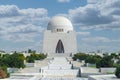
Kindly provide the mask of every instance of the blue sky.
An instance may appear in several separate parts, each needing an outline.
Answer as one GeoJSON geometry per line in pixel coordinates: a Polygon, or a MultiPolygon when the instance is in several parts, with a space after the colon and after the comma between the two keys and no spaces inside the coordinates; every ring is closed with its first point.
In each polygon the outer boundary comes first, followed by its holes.
{"type": "Polygon", "coordinates": [[[67,13],[69,9],[75,8],[81,6],[85,5],[86,4],[86,0],[75,0],[77,1],[72,0],[70,1],[68,0],[68,3],[67,0],[63,0],[63,2],[59,2],[59,0],[51,0],[53,1],[49,0],[30,0],[32,1],[28,0],[23,1],[21,0],[3,0],[5,1],[1,0],[0,0],[0,4],[3,5],[9,5],[7,4],[12,5],[16,5],[20,8],[22,9],[29,8],[43,8],[47,9],[49,14],[47,15],[52,16],[53,16],[60,13],[67,13]]]}
{"type": "Polygon", "coordinates": [[[18,51],[23,51],[29,49],[33,49],[38,51],[41,52],[42,50],[43,31],[45,30],[49,21],[53,16],[57,15],[61,15],[66,17],[70,19],[73,24],[74,28],[77,33],[78,51],[89,52],[94,51],[101,50],[104,52],[116,52],[120,51],[120,25],[120,11],[119,6],[120,8],[120,0],[23,0],[0,0],[0,50],[11,51],[17,50],[18,51]]]}

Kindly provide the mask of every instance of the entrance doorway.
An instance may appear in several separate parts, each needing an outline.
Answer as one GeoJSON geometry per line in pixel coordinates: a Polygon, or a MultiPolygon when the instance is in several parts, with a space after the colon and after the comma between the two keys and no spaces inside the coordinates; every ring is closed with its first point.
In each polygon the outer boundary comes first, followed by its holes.
{"type": "Polygon", "coordinates": [[[56,53],[64,53],[64,48],[63,44],[61,40],[59,40],[56,47],[56,53]]]}

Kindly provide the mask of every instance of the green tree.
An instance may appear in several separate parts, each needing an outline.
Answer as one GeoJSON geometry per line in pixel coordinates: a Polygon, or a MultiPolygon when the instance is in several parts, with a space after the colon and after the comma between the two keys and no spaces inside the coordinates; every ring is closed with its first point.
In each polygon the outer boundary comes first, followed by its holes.
{"type": "Polygon", "coordinates": [[[30,63],[34,63],[35,61],[35,59],[33,57],[29,56],[26,57],[26,62],[30,63]]]}
{"type": "Polygon", "coordinates": [[[44,59],[48,56],[42,53],[40,54],[39,55],[39,60],[40,60],[44,59]]]}
{"type": "Polygon", "coordinates": [[[2,57],[2,54],[0,52],[0,57],[2,57]]]}
{"type": "Polygon", "coordinates": [[[104,57],[99,61],[97,62],[96,66],[97,68],[104,67],[113,67],[113,61],[112,61],[110,56],[106,56],[104,57]]]}
{"type": "Polygon", "coordinates": [[[5,62],[3,58],[0,57],[0,66],[5,66],[5,62]]]}
{"type": "Polygon", "coordinates": [[[94,64],[96,63],[96,58],[93,57],[93,56],[89,56],[85,59],[85,63],[89,63],[94,64]]]}
{"type": "Polygon", "coordinates": [[[24,61],[26,59],[24,55],[20,53],[21,54],[18,54],[20,59],[24,61]]]}
{"type": "Polygon", "coordinates": [[[85,59],[85,63],[88,63],[95,64],[102,59],[100,56],[96,55],[90,55],[85,59]]]}
{"type": "Polygon", "coordinates": [[[117,62],[117,64],[120,64],[120,58],[117,62]]]}
{"type": "Polygon", "coordinates": [[[30,63],[34,63],[35,60],[42,60],[46,58],[48,56],[44,54],[40,54],[32,53],[31,55],[26,57],[26,61],[30,63]]]}
{"type": "Polygon", "coordinates": [[[117,78],[120,78],[120,65],[116,67],[116,69],[115,74],[117,78]]]}
{"type": "Polygon", "coordinates": [[[73,59],[76,60],[77,59],[81,60],[85,60],[88,56],[88,54],[82,53],[77,53],[76,55],[75,53],[73,59]]]}
{"type": "MultiPolygon", "coordinates": [[[[3,54],[1,58],[0,56],[0,66],[8,66],[7,61],[8,57],[9,59],[10,54],[3,54]]],[[[8,59],[8,61],[9,61],[9,60],[8,59]]]]}
{"type": "Polygon", "coordinates": [[[118,54],[120,57],[120,52],[118,54]]]}
{"type": "Polygon", "coordinates": [[[12,54],[6,57],[8,58],[5,59],[5,63],[6,62],[8,67],[15,68],[24,68],[25,67],[24,62],[23,55],[19,54],[15,52],[15,53],[12,54]]]}
{"type": "Polygon", "coordinates": [[[112,58],[118,59],[120,57],[115,53],[111,53],[110,57],[111,55],[111,59],[112,58]]]}

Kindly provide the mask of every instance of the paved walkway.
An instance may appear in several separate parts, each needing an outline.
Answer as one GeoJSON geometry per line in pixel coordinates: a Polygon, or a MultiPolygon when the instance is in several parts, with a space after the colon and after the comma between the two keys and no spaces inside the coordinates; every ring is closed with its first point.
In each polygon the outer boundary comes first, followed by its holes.
{"type": "MultiPolygon", "coordinates": [[[[71,64],[68,62],[71,62],[74,66],[75,67],[81,68],[79,67],[84,64],[79,62],[73,61],[72,62],[72,58],[67,58],[67,59],[64,57],[55,57],[54,59],[52,58],[47,58],[41,61],[35,61],[35,65],[36,63],[35,67],[27,67],[21,70],[17,73],[15,73],[11,74],[11,78],[7,80],[10,80],[15,79],[13,80],[18,79],[16,80],[20,79],[22,80],[24,78],[25,78],[24,80],[30,80],[28,79],[33,80],[89,80],[86,78],[77,78],[76,76],[78,71],[73,70],[72,72],[72,69],[67,65],[71,64]],[[45,78],[41,72],[40,74],[40,69],[43,67],[48,66],[49,64],[49,68],[51,67],[51,68],[54,67],[61,67],[62,70],[62,66],[64,69],[64,65],[66,68],[67,66],[69,67],[65,69],[66,71],[63,70],[62,74],[65,73],[63,74],[67,76],[63,77],[65,76],[61,77],[63,78],[59,77],[56,76],[52,78],[47,77],[45,78]],[[71,75],[66,75],[69,74],[71,75]],[[71,76],[74,75],[73,77],[71,76]],[[70,73],[67,73],[68,72],[70,73]]],[[[61,71],[57,70],[58,72],[56,73],[55,71],[55,74],[59,73],[61,71]]],[[[53,70],[49,69],[51,70],[50,73],[54,71],[53,70]]],[[[48,68],[48,72],[49,72],[49,70],[48,68]]],[[[47,70],[45,69],[46,70],[45,73],[47,70]]],[[[50,76],[52,76],[51,74],[50,76]]]]}

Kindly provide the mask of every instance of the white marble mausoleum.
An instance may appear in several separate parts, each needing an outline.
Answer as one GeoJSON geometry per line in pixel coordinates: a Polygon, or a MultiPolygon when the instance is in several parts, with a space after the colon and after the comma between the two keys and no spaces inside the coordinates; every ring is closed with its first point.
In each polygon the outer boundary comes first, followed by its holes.
{"type": "Polygon", "coordinates": [[[64,17],[60,16],[56,16],[52,18],[49,22],[47,27],[47,31],[46,29],[44,33],[43,46],[43,53],[50,55],[48,56],[53,55],[53,56],[60,55],[66,55],[75,54],[77,51],[77,46],[76,37],[76,33],[73,28],[73,26],[71,22],[71,21],[64,17]]]}

